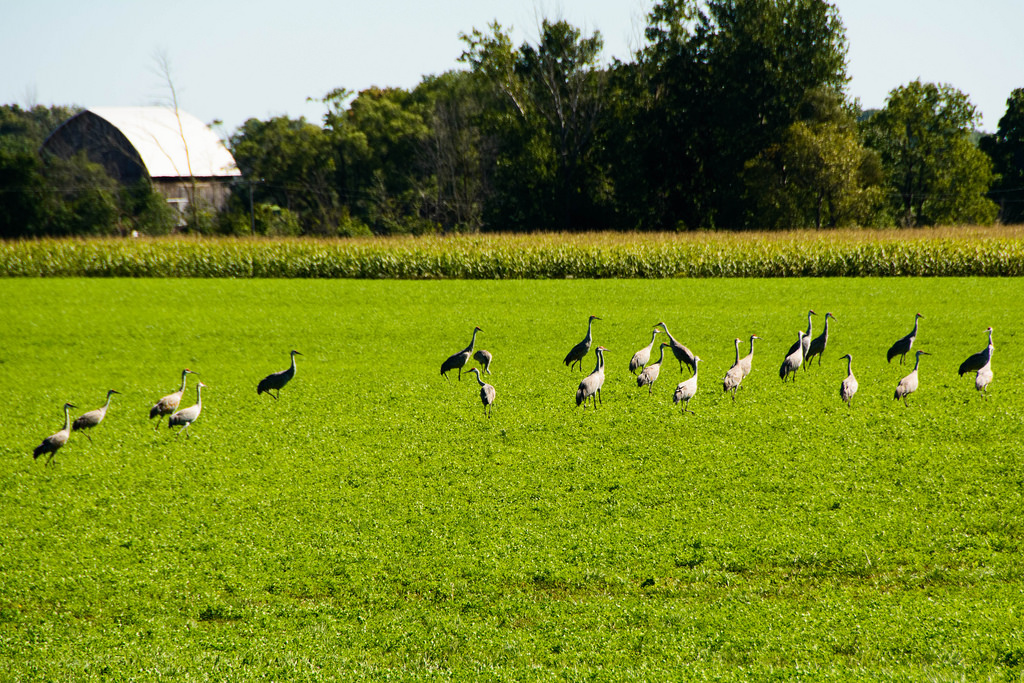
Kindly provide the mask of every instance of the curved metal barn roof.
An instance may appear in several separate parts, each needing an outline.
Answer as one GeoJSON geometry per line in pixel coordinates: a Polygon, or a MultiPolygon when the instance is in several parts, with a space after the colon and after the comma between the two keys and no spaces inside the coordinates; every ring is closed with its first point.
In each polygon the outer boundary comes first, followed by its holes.
{"type": "Polygon", "coordinates": [[[118,129],[128,140],[138,153],[150,177],[228,177],[241,175],[231,154],[208,126],[190,113],[165,107],[97,107],[86,110],[102,118],[118,129]],[[187,150],[182,138],[187,142],[187,150]]]}

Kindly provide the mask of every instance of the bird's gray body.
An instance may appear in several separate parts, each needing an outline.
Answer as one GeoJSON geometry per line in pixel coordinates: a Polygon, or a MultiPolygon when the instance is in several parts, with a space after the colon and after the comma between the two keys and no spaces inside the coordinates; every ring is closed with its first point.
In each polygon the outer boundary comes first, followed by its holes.
{"type": "Polygon", "coordinates": [[[649,395],[651,394],[654,382],[659,378],[661,366],[664,360],[665,348],[670,348],[670,344],[662,342],[659,348],[659,357],[657,361],[646,366],[643,370],[637,377],[637,386],[641,387],[645,385],[649,387],[649,395]]]}
{"type": "Polygon", "coordinates": [[[908,375],[901,379],[894,394],[894,401],[903,398],[905,405],[909,405],[907,401],[907,397],[918,389],[919,384],[918,375],[918,371],[921,355],[931,355],[926,352],[919,350],[916,353],[916,361],[913,371],[908,375]]]}
{"type": "Polygon", "coordinates": [[[799,369],[803,362],[803,347],[802,342],[805,337],[805,333],[799,330],[798,335],[799,335],[797,343],[793,346],[781,365],[779,373],[782,380],[785,381],[788,376],[792,375],[795,382],[795,372],[799,369]]]}
{"type": "Polygon", "coordinates": [[[266,393],[275,399],[279,398],[280,389],[284,387],[294,376],[296,371],[296,364],[295,355],[304,355],[295,350],[290,351],[291,363],[290,367],[282,371],[274,373],[265,377],[258,383],[257,390],[258,397],[261,393],[266,393]],[[277,396],[270,392],[277,389],[277,396]]]}
{"type": "Polygon", "coordinates": [[[477,326],[473,330],[472,338],[469,346],[457,353],[452,355],[443,362],[440,370],[440,374],[450,381],[447,373],[452,370],[458,370],[458,379],[461,380],[461,370],[468,362],[473,355],[477,333],[483,330],[477,326]]]}
{"type": "Polygon", "coordinates": [[[810,360],[815,356],[818,356],[819,366],[820,366],[822,356],[828,342],[829,328],[829,318],[835,319],[835,316],[830,312],[826,312],[824,322],[824,328],[822,334],[810,341],[805,348],[803,361],[805,367],[810,364],[810,360]]]}
{"type": "Polygon", "coordinates": [[[480,388],[480,396],[484,409],[485,414],[489,419],[491,406],[493,405],[496,395],[495,388],[481,379],[478,368],[473,368],[469,370],[475,374],[480,388]]]}
{"type": "Polygon", "coordinates": [[[480,364],[483,370],[489,375],[491,374],[489,367],[492,361],[492,355],[488,350],[480,349],[473,354],[473,359],[480,364]]]}
{"type": "Polygon", "coordinates": [[[987,328],[988,336],[988,346],[983,350],[968,357],[959,367],[959,377],[967,373],[980,371],[985,366],[990,364],[994,349],[992,338],[992,327],[987,328]]]}
{"type": "MultiPolygon", "coordinates": [[[[100,424],[105,417],[108,408],[110,404],[111,396],[116,393],[121,393],[114,390],[108,390],[105,404],[99,408],[85,413],[79,417],[73,422],[72,427],[73,431],[90,429],[100,424]]],[[[91,441],[91,437],[86,434],[87,438],[91,441]]]]}
{"type": "Polygon", "coordinates": [[[678,384],[674,391],[673,400],[674,404],[683,403],[681,407],[681,412],[694,412],[688,410],[688,403],[695,395],[697,390],[698,374],[697,369],[701,359],[698,357],[694,357],[694,373],[690,378],[678,384]]]}
{"type": "Polygon", "coordinates": [[[588,329],[586,335],[583,340],[575,345],[566,356],[563,363],[571,368],[578,363],[582,367],[582,361],[587,355],[592,345],[592,325],[594,320],[601,320],[597,316],[591,315],[588,321],[588,329]]]}
{"type": "Polygon", "coordinates": [[[841,382],[839,393],[842,400],[852,407],[852,398],[857,391],[859,386],[857,381],[852,371],[852,357],[849,353],[841,357],[847,360],[848,368],[848,376],[841,382]]]}
{"type": "Polygon", "coordinates": [[[695,356],[686,346],[679,342],[672,336],[664,322],[659,322],[656,327],[660,326],[668,337],[670,341],[669,344],[675,358],[679,361],[681,373],[684,364],[691,369],[691,372],[696,372],[696,366],[694,360],[695,356]]]}
{"type": "Polygon", "coordinates": [[[808,315],[808,323],[806,333],[797,342],[792,345],[787,353],[787,356],[792,354],[796,349],[797,344],[801,345],[802,354],[801,358],[806,359],[811,341],[812,329],[812,316],[817,314],[813,310],[809,310],[808,315]]]}
{"type": "Polygon", "coordinates": [[[200,382],[196,386],[197,392],[197,399],[196,403],[172,414],[168,420],[168,427],[183,426],[183,429],[178,432],[177,437],[184,431],[186,434],[186,438],[190,438],[187,432],[188,427],[198,418],[202,410],[201,389],[207,385],[200,382]]]}
{"type": "Polygon", "coordinates": [[[912,348],[917,336],[919,327],[919,319],[925,317],[918,313],[915,316],[915,321],[913,330],[907,335],[899,339],[891,346],[887,352],[887,362],[891,362],[894,357],[900,356],[900,364],[904,363],[905,356],[912,348]]]}
{"type": "Polygon", "coordinates": [[[37,460],[40,455],[49,454],[46,464],[50,463],[59,449],[65,445],[69,438],[71,430],[71,423],[69,409],[76,407],[72,404],[66,402],[63,407],[65,417],[63,429],[45,438],[33,451],[33,458],[37,460]]]}
{"type": "Polygon", "coordinates": [[[579,384],[576,394],[576,402],[577,406],[581,405],[586,409],[586,402],[588,398],[592,400],[592,405],[596,409],[598,401],[601,399],[600,394],[605,378],[604,369],[604,360],[603,353],[606,349],[599,345],[595,351],[597,361],[594,371],[584,378],[579,384]]]}
{"type": "Polygon", "coordinates": [[[987,396],[987,388],[993,378],[993,374],[990,362],[979,369],[976,375],[975,387],[979,392],[983,392],[983,396],[987,396]]]}
{"type": "Polygon", "coordinates": [[[158,429],[160,420],[163,416],[172,414],[178,407],[186,387],[187,374],[197,374],[187,368],[182,371],[181,387],[178,391],[163,397],[150,409],[149,418],[158,417],[157,427],[158,429]]]}
{"type": "Polygon", "coordinates": [[[630,360],[629,369],[631,373],[636,374],[638,370],[643,370],[650,360],[651,354],[657,335],[660,331],[655,328],[652,332],[652,336],[650,344],[636,352],[630,360]]]}

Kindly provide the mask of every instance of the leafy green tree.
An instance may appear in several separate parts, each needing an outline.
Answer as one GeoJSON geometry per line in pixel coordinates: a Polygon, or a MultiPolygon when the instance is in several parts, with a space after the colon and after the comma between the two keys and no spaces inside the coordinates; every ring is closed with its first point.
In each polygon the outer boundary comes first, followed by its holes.
{"type": "Polygon", "coordinates": [[[325,118],[326,128],[330,131],[337,167],[337,183],[347,204],[353,208],[353,213],[378,233],[424,232],[433,230],[437,226],[424,216],[425,199],[419,179],[421,175],[421,153],[430,134],[428,106],[422,99],[403,89],[393,88],[385,89],[371,88],[361,92],[346,106],[351,93],[345,90],[335,90],[324,99],[330,109],[325,118]]]}
{"type": "Polygon", "coordinates": [[[893,197],[893,209],[902,225],[989,223],[995,219],[997,207],[986,195],[993,180],[991,160],[973,144],[971,137],[979,115],[965,94],[950,86],[915,81],[891,91],[885,107],[866,122],[867,143],[880,154],[893,197]]]}
{"type": "Polygon", "coordinates": [[[477,30],[462,37],[468,46],[461,59],[470,65],[471,71],[491,87],[494,108],[480,122],[493,154],[493,174],[488,216],[493,225],[523,229],[550,227],[567,230],[591,227],[604,216],[609,197],[605,187],[606,179],[597,145],[607,99],[606,95],[607,75],[597,64],[604,44],[599,32],[587,37],[566,21],[543,21],[538,45],[526,43],[516,49],[499,23],[491,24],[489,35],[477,30]]]}
{"type": "Polygon", "coordinates": [[[794,122],[809,92],[821,88],[841,93],[847,81],[845,66],[847,42],[837,8],[822,0],[664,0],[652,9],[646,34],[649,44],[640,58],[649,93],[638,121],[647,131],[646,172],[652,183],[650,205],[661,208],[660,222],[693,228],[703,226],[741,227],[751,213],[744,206],[746,162],[778,142],[794,122]]]}
{"type": "Polygon", "coordinates": [[[877,222],[883,202],[882,175],[876,152],[863,148],[859,138],[854,115],[842,108],[840,94],[815,90],[802,110],[807,118],[794,123],[785,131],[780,142],[771,146],[746,165],[745,176],[751,209],[755,212],[750,222],[770,228],[833,227],[877,222]]]}
{"type": "Polygon", "coordinates": [[[239,185],[236,190],[235,204],[249,209],[250,204],[265,204],[283,207],[300,216],[303,230],[310,233],[335,234],[343,214],[335,184],[335,158],[330,139],[320,127],[308,122],[303,118],[293,119],[281,116],[264,121],[249,118],[230,140],[231,150],[243,175],[249,182],[239,185]]]}
{"type": "Polygon", "coordinates": [[[981,148],[992,159],[994,171],[999,176],[992,188],[991,197],[1000,207],[1000,220],[1005,223],[1012,224],[1024,222],[1024,89],[1018,88],[1013,91],[1008,99],[1006,112],[1000,119],[997,131],[994,135],[982,139],[981,148]]]}

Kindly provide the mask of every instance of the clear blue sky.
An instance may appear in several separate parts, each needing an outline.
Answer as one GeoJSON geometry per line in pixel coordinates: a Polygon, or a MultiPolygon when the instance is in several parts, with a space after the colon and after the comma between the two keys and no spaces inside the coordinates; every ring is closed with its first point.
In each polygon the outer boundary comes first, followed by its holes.
{"type": "MultiPolygon", "coordinates": [[[[463,45],[457,36],[495,20],[512,29],[516,44],[535,39],[541,17],[564,18],[588,32],[600,30],[605,40],[605,58],[629,59],[639,45],[651,0],[362,0],[295,0],[288,2],[257,0],[178,0],[169,4],[143,0],[25,0],[8,2],[0,14],[0,104],[75,104],[83,106],[124,106],[154,104],[166,99],[169,91],[157,68],[156,53],[166,54],[182,108],[207,122],[220,118],[228,134],[252,116],[261,119],[284,114],[320,122],[324,107],[307,101],[340,86],[356,91],[373,85],[412,88],[425,76],[457,68],[463,45]]],[[[983,130],[994,131],[1012,89],[1024,86],[1024,0],[835,0],[849,37],[849,91],[865,107],[882,107],[889,91],[916,78],[949,84],[966,93],[983,114],[983,130]]]]}

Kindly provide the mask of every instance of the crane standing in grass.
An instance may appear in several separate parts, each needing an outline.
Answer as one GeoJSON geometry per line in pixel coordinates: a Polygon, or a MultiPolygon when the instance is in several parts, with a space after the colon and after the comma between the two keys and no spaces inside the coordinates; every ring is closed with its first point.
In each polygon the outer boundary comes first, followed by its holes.
{"type": "Polygon", "coordinates": [[[296,371],[296,363],[295,356],[302,354],[296,350],[290,351],[291,364],[289,368],[269,375],[264,378],[258,383],[257,390],[258,397],[261,393],[266,393],[275,399],[279,399],[280,389],[284,387],[294,376],[296,371]],[[277,390],[276,396],[271,392],[272,388],[277,390]]]}
{"type": "Polygon", "coordinates": [[[604,346],[599,346],[595,349],[595,353],[597,360],[595,370],[580,382],[576,394],[576,402],[577,406],[581,405],[586,409],[586,401],[588,398],[592,399],[592,405],[596,409],[598,401],[601,399],[600,392],[605,380],[604,367],[604,358],[603,353],[607,350],[604,346]]]}
{"type": "Polygon", "coordinates": [[[924,316],[916,312],[914,327],[911,333],[899,339],[891,346],[887,352],[887,362],[891,362],[894,357],[900,356],[900,363],[903,364],[905,359],[905,355],[911,350],[917,336],[919,327],[919,322],[924,316]]]}
{"type": "Polygon", "coordinates": [[[919,384],[918,377],[918,371],[921,355],[931,355],[932,354],[919,350],[916,353],[916,359],[913,371],[908,375],[901,379],[894,394],[894,400],[904,399],[905,407],[909,405],[907,401],[907,396],[917,390],[919,384]]]}
{"type": "Polygon", "coordinates": [[[828,342],[829,326],[829,318],[835,319],[835,316],[830,312],[826,312],[824,322],[824,328],[822,334],[810,341],[805,350],[804,365],[809,365],[811,360],[814,356],[818,356],[819,366],[820,366],[822,356],[828,342]]]}
{"type": "MultiPolygon", "coordinates": [[[[100,424],[104,419],[113,394],[121,393],[112,389],[107,392],[105,404],[99,408],[85,413],[76,419],[73,423],[72,427],[73,431],[90,429],[100,424]]],[[[91,443],[91,438],[87,432],[85,434],[91,443]]]]}
{"type": "Polygon", "coordinates": [[[475,351],[473,359],[480,364],[482,369],[489,375],[491,374],[489,367],[492,361],[492,355],[489,351],[482,349],[475,351]]]}
{"type": "Polygon", "coordinates": [[[159,428],[160,420],[163,416],[172,414],[178,407],[186,387],[187,374],[197,374],[187,368],[182,371],[181,383],[181,387],[178,391],[163,397],[151,408],[149,415],[150,419],[157,416],[157,429],[159,428]]]}
{"type": "Polygon", "coordinates": [[[477,333],[483,330],[478,326],[474,327],[471,341],[468,347],[457,353],[452,355],[444,361],[441,367],[440,373],[446,380],[451,381],[447,374],[451,370],[458,369],[458,374],[457,379],[461,380],[461,370],[466,365],[473,354],[477,333]]]}
{"type": "Polygon", "coordinates": [[[579,363],[582,369],[582,361],[588,353],[592,345],[592,325],[594,320],[600,320],[602,319],[592,314],[588,321],[588,329],[585,337],[571,349],[564,359],[564,364],[573,369],[573,366],[579,363]]]}
{"type": "Polygon", "coordinates": [[[657,335],[661,332],[656,328],[652,330],[652,336],[650,344],[636,352],[630,360],[629,368],[630,372],[636,375],[637,371],[645,368],[650,359],[651,354],[657,335]]]}
{"type": "Polygon", "coordinates": [[[793,354],[798,344],[801,346],[801,365],[807,356],[812,337],[812,317],[810,316],[816,315],[815,311],[809,309],[808,316],[808,322],[807,331],[788,351],[787,356],[793,354]]]}
{"type": "Polygon", "coordinates": [[[960,378],[966,373],[979,371],[984,367],[990,364],[994,349],[992,338],[993,328],[988,326],[987,330],[988,336],[988,344],[986,348],[979,352],[971,355],[959,366],[959,373],[960,378]]]}
{"type": "Polygon", "coordinates": [[[183,425],[183,429],[177,432],[176,436],[180,436],[182,432],[186,432],[186,438],[190,438],[187,432],[188,427],[199,417],[202,409],[201,391],[206,385],[200,381],[197,385],[197,399],[196,403],[186,408],[180,410],[172,414],[168,420],[168,427],[170,428],[183,425]]]}
{"type": "Polygon", "coordinates": [[[840,386],[839,394],[842,400],[852,407],[852,398],[858,389],[858,383],[852,371],[852,358],[851,354],[846,354],[840,359],[846,359],[848,367],[848,375],[842,382],[840,386]]]}
{"type": "Polygon", "coordinates": [[[659,357],[657,362],[647,365],[641,373],[637,377],[637,386],[641,387],[645,385],[649,387],[649,395],[651,395],[654,382],[658,379],[660,372],[660,368],[664,360],[665,352],[665,348],[671,348],[670,343],[662,342],[659,348],[659,357]]]}
{"type": "Polygon", "coordinates": [[[694,396],[697,390],[698,373],[697,370],[701,358],[694,356],[694,373],[690,378],[678,384],[674,392],[673,401],[676,404],[684,401],[684,405],[681,408],[682,413],[690,412],[692,414],[696,414],[688,409],[688,403],[694,396]]]}
{"type": "Polygon", "coordinates": [[[982,392],[982,397],[987,397],[987,388],[993,378],[991,364],[989,363],[979,369],[976,375],[975,387],[980,392],[982,392]]]}
{"type": "Polygon", "coordinates": [[[785,381],[787,377],[792,374],[794,383],[796,374],[803,362],[803,341],[806,334],[802,331],[798,331],[798,340],[793,346],[781,365],[779,373],[782,380],[785,381]]]}
{"type": "Polygon", "coordinates": [[[480,386],[480,396],[484,409],[485,415],[490,419],[490,410],[494,402],[496,395],[495,388],[490,384],[486,383],[481,379],[479,370],[471,367],[470,372],[474,373],[480,386]]]}
{"type": "Polygon", "coordinates": [[[742,381],[751,371],[754,352],[754,341],[761,338],[756,335],[751,335],[750,340],[750,349],[748,354],[742,358],[739,357],[739,346],[742,341],[738,338],[734,339],[737,359],[734,364],[727,372],[723,380],[723,391],[727,392],[731,391],[733,400],[735,401],[736,393],[742,381]]]}
{"type": "Polygon", "coordinates": [[[33,458],[37,460],[40,455],[50,453],[46,462],[47,466],[52,461],[56,453],[67,441],[70,435],[71,425],[69,409],[77,407],[70,403],[65,403],[63,407],[65,417],[63,429],[45,438],[33,451],[33,458]]]}
{"type": "Polygon", "coordinates": [[[695,356],[687,347],[675,339],[668,330],[665,322],[658,322],[655,327],[661,327],[668,337],[670,341],[669,345],[674,355],[679,362],[680,366],[680,372],[682,372],[683,364],[686,364],[691,370],[691,372],[696,372],[696,365],[694,361],[695,356]]]}

